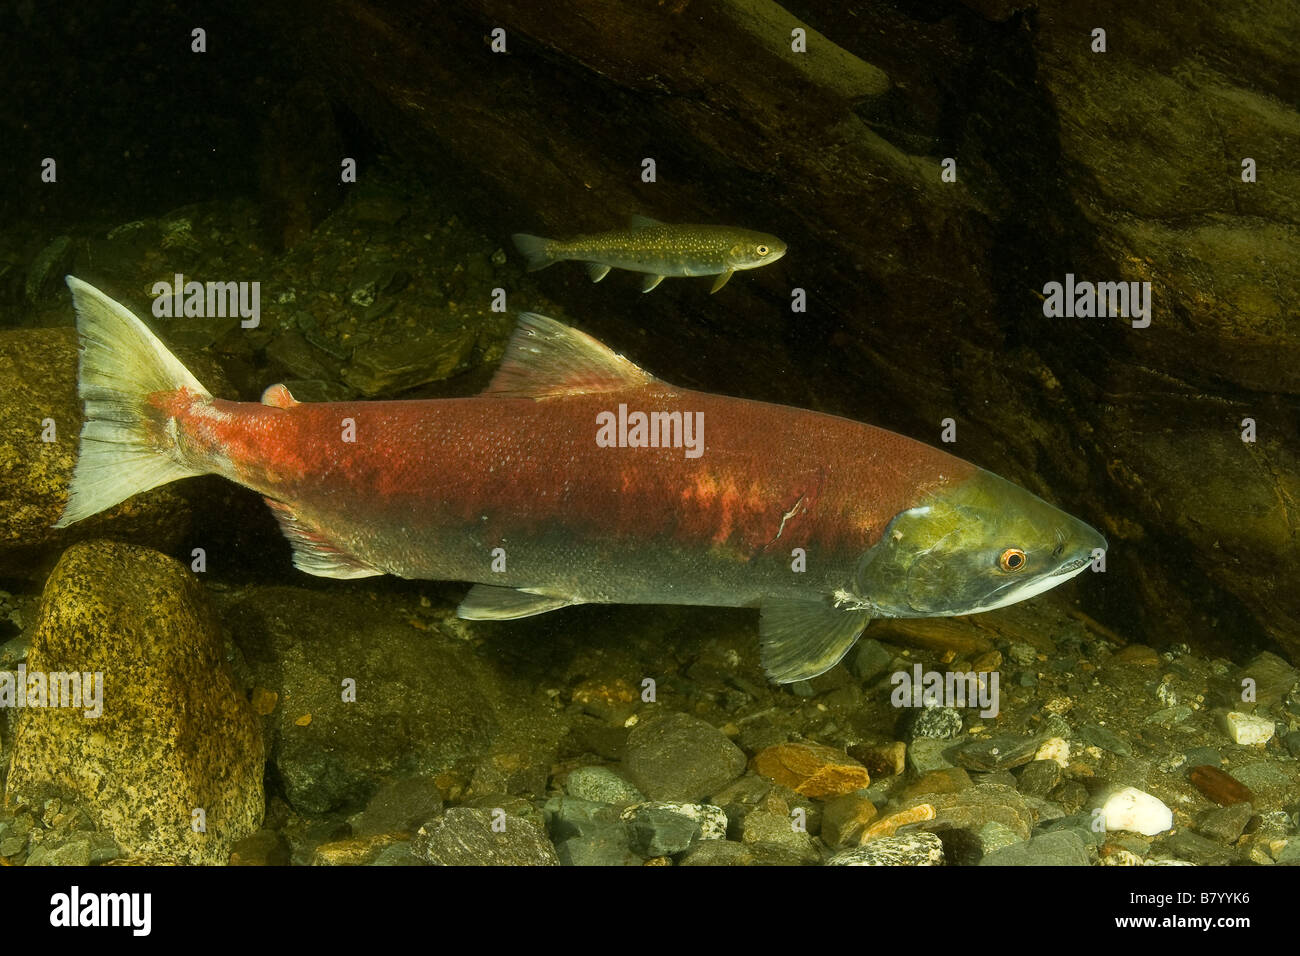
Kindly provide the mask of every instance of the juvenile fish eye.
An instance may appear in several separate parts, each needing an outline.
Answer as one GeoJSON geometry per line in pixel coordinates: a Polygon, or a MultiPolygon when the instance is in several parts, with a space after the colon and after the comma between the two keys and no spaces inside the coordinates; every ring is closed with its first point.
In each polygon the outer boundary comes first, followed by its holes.
{"type": "Polygon", "coordinates": [[[768,246],[759,244],[757,247],[756,251],[759,256],[766,256],[770,251],[768,246]]]}
{"type": "Polygon", "coordinates": [[[1023,569],[1027,563],[1025,552],[1017,548],[1008,548],[1000,555],[999,564],[1003,571],[1011,572],[1015,572],[1023,569]]]}

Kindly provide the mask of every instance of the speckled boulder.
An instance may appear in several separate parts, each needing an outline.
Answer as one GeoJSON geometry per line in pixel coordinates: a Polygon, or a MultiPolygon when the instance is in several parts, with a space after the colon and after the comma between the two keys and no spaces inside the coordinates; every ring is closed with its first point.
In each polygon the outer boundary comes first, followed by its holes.
{"type": "Polygon", "coordinates": [[[100,541],[75,545],[64,554],[47,582],[26,671],[103,673],[102,715],[87,718],[85,707],[29,708],[19,710],[5,797],[6,803],[34,806],[51,794],[79,804],[100,829],[109,830],[129,856],[160,854],[193,863],[225,863],[235,842],[259,829],[264,810],[262,741],[249,706],[235,686],[224,659],[222,641],[199,584],[179,563],[158,553],[130,545],[100,541]],[[195,809],[204,810],[206,832],[194,832],[195,809]]]}
{"type": "MultiPolygon", "coordinates": [[[[72,542],[111,533],[114,538],[133,540],[166,549],[178,542],[189,524],[191,508],[176,486],[164,486],[134,497],[102,513],[63,530],[52,528],[66,504],[68,487],[77,457],[82,413],[77,393],[77,339],[73,328],[0,331],[0,576],[40,577],[52,567],[62,549],[72,542]]],[[[182,356],[210,389],[223,390],[224,380],[212,363],[192,354],[182,356]]]]}

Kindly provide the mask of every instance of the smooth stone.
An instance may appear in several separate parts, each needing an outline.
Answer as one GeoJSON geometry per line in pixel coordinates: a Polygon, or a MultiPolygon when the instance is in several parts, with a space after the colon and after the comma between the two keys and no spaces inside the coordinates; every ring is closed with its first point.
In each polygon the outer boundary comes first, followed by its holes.
{"type": "Polygon", "coordinates": [[[907,754],[908,765],[915,772],[922,775],[934,771],[953,768],[954,764],[948,758],[947,753],[953,745],[949,740],[942,739],[922,738],[914,741],[908,745],[907,754]]]}
{"type": "Polygon", "coordinates": [[[652,800],[693,802],[720,790],[743,773],[746,765],[745,754],[716,727],[698,718],[683,713],[670,713],[638,725],[629,734],[623,764],[632,782],[652,800]]]}
{"type": "Polygon", "coordinates": [[[506,816],[500,822],[492,810],[454,806],[438,818],[423,825],[412,842],[412,850],[418,858],[432,864],[452,866],[518,865],[560,865],[555,849],[540,829],[527,820],[506,816]]]}
{"type": "Polygon", "coordinates": [[[678,865],[683,866],[744,866],[755,865],[758,861],[754,848],[733,841],[708,841],[696,844],[680,858],[678,865]]]}
{"type": "Polygon", "coordinates": [[[647,797],[619,773],[607,767],[590,766],[577,768],[569,773],[565,779],[564,786],[566,792],[570,795],[595,802],[610,804],[637,803],[644,802],[647,797]]]}
{"type": "Polygon", "coordinates": [[[915,742],[921,739],[937,739],[942,740],[953,739],[961,734],[963,722],[960,712],[952,708],[942,707],[930,707],[917,710],[908,727],[904,738],[910,742],[915,742]]]}
{"type": "Polygon", "coordinates": [[[1083,725],[1079,730],[1079,737],[1086,744],[1092,745],[1111,752],[1123,757],[1131,756],[1132,749],[1129,743],[1108,729],[1095,725],[1083,725]]]}
{"type": "Polygon", "coordinates": [[[837,853],[827,861],[827,865],[838,866],[942,866],[945,860],[942,841],[934,833],[913,832],[877,839],[856,848],[837,853]]]}
{"type": "Polygon", "coordinates": [[[1216,808],[1205,813],[1195,828],[1204,835],[1226,844],[1232,844],[1241,836],[1250,820],[1256,812],[1250,803],[1238,803],[1225,807],[1216,808]]]}
{"type": "Polygon", "coordinates": [[[101,540],[74,545],[65,552],[46,584],[27,666],[29,671],[101,673],[105,676],[101,715],[87,718],[84,707],[26,707],[18,713],[5,799],[31,805],[45,792],[56,789],[86,812],[95,829],[108,831],[127,856],[164,855],[194,864],[226,864],[235,843],[260,828],[264,810],[264,747],[260,726],[229,668],[222,632],[198,578],[176,560],[145,548],[101,540]],[[206,832],[197,832],[189,825],[196,807],[205,810],[206,832]]]}
{"type": "Polygon", "coordinates": [[[1045,759],[1037,759],[1023,766],[1017,782],[1018,788],[1022,794],[1045,797],[1059,785],[1063,777],[1063,770],[1055,760],[1045,759]]]}
{"type": "Polygon", "coordinates": [[[1247,746],[1266,743],[1273,737],[1276,727],[1272,719],[1239,712],[1228,712],[1223,719],[1225,730],[1234,743],[1247,746]]]}
{"type": "Polygon", "coordinates": [[[1090,864],[1086,846],[1079,834],[1070,829],[1041,834],[1023,842],[997,849],[980,860],[979,866],[1086,866],[1090,864]]]}
{"type": "Polygon", "coordinates": [[[767,748],[755,756],[753,766],[756,772],[803,795],[817,799],[828,799],[865,788],[870,785],[870,775],[864,766],[841,750],[812,742],[790,742],[767,748]]]}
{"type": "Polygon", "coordinates": [[[1102,806],[1102,815],[1107,831],[1125,830],[1151,836],[1165,832],[1173,827],[1173,818],[1171,809],[1153,795],[1132,787],[1126,787],[1109,795],[1102,806]]]}
{"type": "Polygon", "coordinates": [[[727,831],[727,819],[725,813],[717,806],[660,802],[652,802],[633,806],[624,810],[620,816],[627,826],[632,849],[646,857],[669,856],[685,851],[694,841],[725,839],[727,831]]]}
{"type": "Polygon", "coordinates": [[[827,802],[824,808],[820,832],[821,839],[834,850],[858,844],[863,833],[877,817],[879,811],[870,800],[857,794],[846,794],[827,802]]]}
{"type": "Polygon", "coordinates": [[[371,836],[383,834],[414,834],[423,822],[436,816],[443,808],[441,791],[430,777],[413,777],[390,782],[379,788],[361,813],[349,820],[355,836],[371,836]]]}
{"type": "Polygon", "coordinates": [[[861,639],[851,653],[849,663],[850,672],[859,680],[865,683],[870,683],[890,669],[894,656],[879,642],[873,639],[861,639]]]}

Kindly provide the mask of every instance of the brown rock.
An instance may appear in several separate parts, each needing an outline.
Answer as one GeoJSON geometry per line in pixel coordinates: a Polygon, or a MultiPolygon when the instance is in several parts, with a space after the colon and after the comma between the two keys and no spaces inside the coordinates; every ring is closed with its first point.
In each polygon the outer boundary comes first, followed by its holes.
{"type": "Polygon", "coordinates": [[[862,835],[879,814],[872,801],[856,794],[847,794],[829,801],[824,808],[820,833],[823,840],[833,849],[856,845],[861,842],[862,835]]]}
{"type": "Polygon", "coordinates": [[[902,795],[904,799],[911,799],[921,795],[954,793],[973,786],[973,782],[965,769],[957,767],[929,772],[905,788],[902,795]]]}
{"type": "Polygon", "coordinates": [[[762,751],[754,757],[753,766],[756,772],[805,796],[822,799],[843,795],[870,786],[870,776],[866,768],[842,751],[816,743],[798,742],[775,745],[762,751]]]}
{"type": "Polygon", "coordinates": [[[1192,768],[1189,774],[1189,780],[1197,789],[1209,799],[1223,806],[1241,803],[1254,803],[1255,797],[1252,791],[1229,774],[1211,765],[1203,765],[1192,768]]]}
{"type": "Polygon", "coordinates": [[[901,775],[906,767],[906,744],[901,741],[895,741],[888,744],[871,746],[860,745],[850,748],[851,755],[865,766],[872,778],[901,775]]]}
{"type": "Polygon", "coordinates": [[[263,814],[263,743],[254,714],[230,675],[219,630],[198,581],[175,560],[139,547],[100,541],[75,545],[65,553],[47,582],[27,666],[28,672],[78,672],[102,675],[101,715],[87,716],[86,706],[26,708],[19,713],[5,795],[7,803],[39,806],[47,794],[71,799],[129,855],[164,854],[192,863],[227,863],[234,843],[259,828],[263,814]],[[191,826],[202,810],[203,833],[191,826]]]}

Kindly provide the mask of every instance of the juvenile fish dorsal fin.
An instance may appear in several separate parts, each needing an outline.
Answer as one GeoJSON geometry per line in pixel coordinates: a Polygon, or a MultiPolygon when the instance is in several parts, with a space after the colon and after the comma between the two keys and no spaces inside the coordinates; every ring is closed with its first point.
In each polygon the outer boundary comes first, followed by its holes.
{"type": "Polygon", "coordinates": [[[535,615],[583,602],[564,597],[556,597],[536,594],[515,588],[478,584],[473,586],[458,608],[457,617],[469,620],[511,620],[535,615]]]}
{"type": "Polygon", "coordinates": [[[341,550],[299,517],[290,505],[266,496],[265,502],[271,509],[293,550],[293,564],[300,570],[314,575],[340,579],[349,579],[380,575],[384,572],[370,566],[341,550]]]}
{"type": "Polygon", "coordinates": [[[628,221],[629,228],[636,230],[663,225],[660,221],[641,215],[634,215],[629,216],[628,221]]]}
{"type": "Polygon", "coordinates": [[[870,612],[836,608],[828,599],[808,601],[769,600],[762,602],[760,623],[761,660],[769,677],[777,683],[789,683],[813,678],[833,667],[855,643],[871,617],[870,612]]]}
{"type": "Polygon", "coordinates": [[[492,396],[540,399],[623,390],[647,385],[657,381],[654,377],[591,337],[548,317],[533,313],[522,313],[497,373],[483,394],[492,396]]]}

